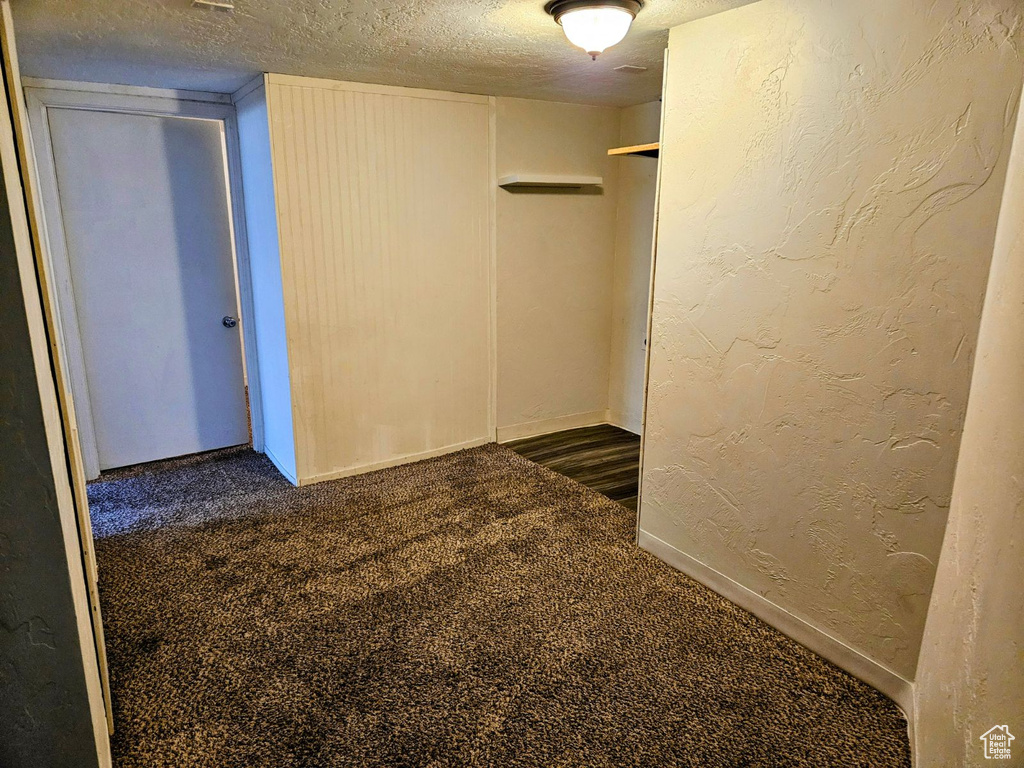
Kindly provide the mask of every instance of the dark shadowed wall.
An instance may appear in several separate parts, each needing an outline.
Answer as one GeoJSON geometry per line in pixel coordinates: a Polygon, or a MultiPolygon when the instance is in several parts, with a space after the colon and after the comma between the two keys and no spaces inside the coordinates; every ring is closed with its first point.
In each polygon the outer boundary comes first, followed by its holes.
{"type": "Polygon", "coordinates": [[[72,766],[86,768],[97,765],[94,739],[70,581],[46,436],[12,231],[9,202],[4,185],[0,183],[0,766],[7,768],[72,766]]]}

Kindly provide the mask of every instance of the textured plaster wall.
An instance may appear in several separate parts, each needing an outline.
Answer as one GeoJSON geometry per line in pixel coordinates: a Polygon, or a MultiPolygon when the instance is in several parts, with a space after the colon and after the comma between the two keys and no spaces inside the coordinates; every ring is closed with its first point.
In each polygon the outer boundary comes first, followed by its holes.
{"type": "Polygon", "coordinates": [[[709,566],[907,679],[913,676],[949,505],[977,332],[1021,78],[1021,4],[1012,0],[766,0],[676,28],[671,36],[641,528],[709,566]]]}
{"type": "Polygon", "coordinates": [[[1019,118],[977,347],[977,355],[946,532],[918,666],[917,695],[917,756],[920,767],[945,768],[987,764],[979,737],[994,725],[1007,725],[1018,740],[1010,745],[1019,765],[1024,741],[1024,601],[1021,596],[1024,574],[1024,357],[1020,354],[1024,336],[1024,121],[1019,118]]]}
{"type": "MultiPolygon", "coordinates": [[[[617,160],[619,184],[613,280],[612,326],[609,389],[610,420],[615,424],[638,434],[641,430],[651,261],[656,190],[657,159],[642,157],[622,157],[617,160]]],[[[659,141],[661,100],[622,109],[619,146],[628,146],[659,141]]]]}
{"type": "Polygon", "coordinates": [[[0,184],[0,411],[0,565],[0,766],[41,766],[86,768],[98,764],[74,605],[38,389],[14,245],[5,185],[0,184]]]}
{"type": "Polygon", "coordinates": [[[498,98],[496,120],[497,176],[520,172],[603,176],[605,185],[597,193],[566,190],[497,191],[497,293],[498,417],[499,439],[503,428],[598,412],[602,421],[608,406],[609,359],[618,172],[617,161],[605,153],[619,141],[619,109],[518,99],[498,98]]]}

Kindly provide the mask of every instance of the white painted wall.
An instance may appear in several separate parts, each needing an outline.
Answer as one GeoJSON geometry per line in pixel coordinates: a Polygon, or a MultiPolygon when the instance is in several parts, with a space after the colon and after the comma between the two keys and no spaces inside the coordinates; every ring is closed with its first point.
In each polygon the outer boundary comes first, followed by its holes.
{"type": "Polygon", "coordinates": [[[457,261],[486,253],[493,178],[473,176],[486,168],[488,134],[486,99],[397,89],[374,95],[374,87],[281,77],[271,88],[269,118],[263,88],[238,102],[255,301],[261,357],[273,361],[263,379],[268,451],[287,475],[308,481],[486,439],[495,431],[479,420],[487,417],[490,378],[483,379],[478,356],[488,350],[488,300],[492,286],[497,296],[497,437],[502,440],[609,420],[639,432],[655,168],[653,159],[609,158],[606,150],[627,141],[657,140],[659,104],[655,103],[627,110],[515,99],[495,99],[495,175],[522,172],[603,176],[601,192],[496,191],[496,271],[492,277],[489,264],[457,261]],[[459,278],[439,304],[468,302],[463,315],[452,313],[429,343],[409,343],[415,334],[437,326],[437,318],[411,285],[390,283],[399,268],[424,286],[444,275],[421,270],[426,257],[446,259],[459,278]],[[466,352],[441,375],[459,383],[460,418],[451,423],[438,413],[412,428],[440,364],[430,357],[441,348],[466,352]],[[445,253],[415,254],[411,233],[429,219],[431,229],[458,243],[455,255],[434,236],[428,242],[445,253]],[[377,326],[395,304],[408,308],[418,303],[428,315],[402,317],[404,340],[377,326]],[[272,139],[261,127],[272,123],[276,196],[266,160],[272,139]],[[338,262],[358,255],[374,256],[338,272],[338,262]],[[427,121],[415,139],[402,132],[421,118],[427,121]],[[617,193],[623,167],[628,180],[628,201],[617,193]],[[405,401],[412,381],[423,397],[405,401]],[[440,164],[459,145],[458,163],[440,164]],[[378,386],[383,377],[396,381],[396,391],[378,386]],[[378,120],[378,128],[367,132],[363,118],[378,120]],[[421,223],[401,226],[411,211],[421,223]],[[394,184],[405,184],[406,194],[396,197],[394,184]],[[344,429],[344,440],[326,433],[344,429]]]}
{"type": "MultiPolygon", "coordinates": [[[[610,422],[637,434],[641,433],[651,263],[656,190],[657,158],[626,156],[617,159],[619,185],[616,221],[614,269],[612,280],[612,319],[608,403],[610,422]]],[[[661,100],[622,109],[620,116],[619,146],[631,146],[659,141],[661,113],[661,100]]]]}
{"type": "Polygon", "coordinates": [[[611,334],[612,277],[615,258],[615,229],[619,162],[605,153],[619,141],[619,109],[506,98],[498,98],[496,120],[497,176],[521,172],[601,176],[605,184],[599,192],[548,190],[497,191],[497,212],[498,440],[502,440],[606,421],[607,417],[611,334]]]}
{"type": "Polygon", "coordinates": [[[297,476],[300,483],[327,479],[486,442],[493,438],[491,379],[491,177],[489,100],[484,97],[269,75],[267,91],[295,440],[297,476]]]}
{"type": "Polygon", "coordinates": [[[996,725],[1008,725],[1016,740],[1010,744],[1018,762],[1024,750],[1024,670],[1020,658],[1024,643],[1024,552],[1024,429],[1024,357],[1021,353],[1024,330],[1024,121],[1019,116],[982,318],[970,396],[953,489],[952,503],[931,601],[917,673],[917,765],[938,768],[987,765],[980,736],[996,725]]]}
{"type": "Polygon", "coordinates": [[[1022,7],[1012,0],[889,3],[881,0],[766,0],[673,29],[670,40],[653,336],[641,516],[641,543],[910,705],[907,681],[913,678],[950,499],[977,332],[1021,79],[1022,7]]]}
{"type": "Polygon", "coordinates": [[[238,102],[260,360],[270,359],[264,382],[268,451],[287,475],[304,482],[353,472],[493,438],[490,354],[497,354],[497,437],[503,439],[607,421],[612,389],[624,427],[639,431],[655,161],[607,157],[607,151],[627,137],[657,135],[657,104],[627,110],[512,99],[495,99],[495,166],[490,169],[488,99],[270,75],[270,111],[264,89],[257,89],[238,102]],[[603,176],[600,192],[494,190],[496,176],[517,172],[603,176]],[[630,168],[636,203],[618,205],[618,175],[623,164],[630,168]],[[491,201],[496,205],[496,270],[489,263],[491,201]],[[489,345],[491,291],[496,293],[497,346],[489,345]],[[617,322],[619,354],[613,353],[613,327],[617,322]],[[273,180],[266,158],[273,154],[273,180]]]}
{"type": "Polygon", "coordinates": [[[255,326],[261,402],[263,410],[264,450],[286,477],[295,482],[298,478],[296,461],[289,359],[273,174],[265,88],[261,85],[236,103],[254,313],[252,320],[255,326]]]}

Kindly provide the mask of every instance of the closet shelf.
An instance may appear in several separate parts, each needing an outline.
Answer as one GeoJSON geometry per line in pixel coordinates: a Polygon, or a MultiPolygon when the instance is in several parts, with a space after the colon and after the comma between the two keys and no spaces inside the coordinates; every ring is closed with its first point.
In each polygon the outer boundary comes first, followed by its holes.
{"type": "Polygon", "coordinates": [[[602,186],[604,177],[594,176],[554,175],[520,173],[503,176],[499,178],[498,185],[504,188],[579,188],[595,186],[602,186]]]}
{"type": "Polygon", "coordinates": [[[642,156],[655,158],[659,156],[660,142],[644,144],[609,149],[607,153],[610,156],[642,156]]]}

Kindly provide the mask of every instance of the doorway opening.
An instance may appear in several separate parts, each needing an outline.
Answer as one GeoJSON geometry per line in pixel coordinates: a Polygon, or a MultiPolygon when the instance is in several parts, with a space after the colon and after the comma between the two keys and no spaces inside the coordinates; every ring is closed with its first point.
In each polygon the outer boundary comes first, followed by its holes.
{"type": "Polygon", "coordinates": [[[100,536],[89,512],[89,498],[100,492],[102,475],[191,455],[262,447],[262,418],[235,110],[229,96],[37,80],[25,80],[26,139],[34,164],[46,301],[52,327],[61,402],[65,420],[84,573],[109,732],[114,727],[94,536],[100,536]]]}
{"type": "Polygon", "coordinates": [[[231,103],[49,85],[26,89],[37,159],[59,335],[74,403],[86,480],[94,480],[104,471],[257,442],[259,426],[252,372],[255,348],[245,332],[252,305],[247,291],[244,226],[231,167],[234,147],[234,110],[231,103]]]}

